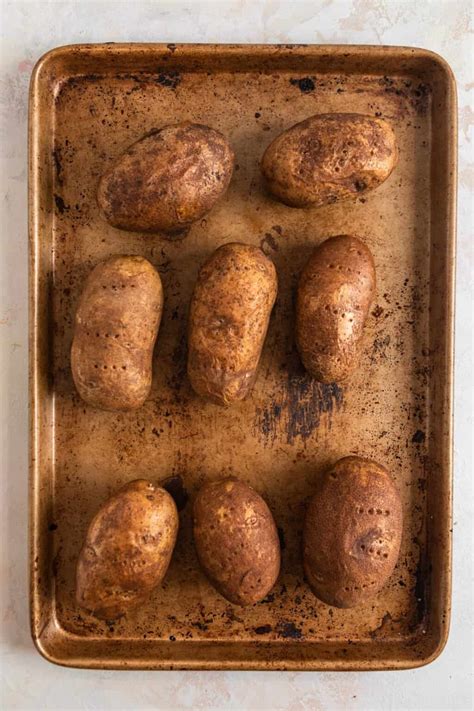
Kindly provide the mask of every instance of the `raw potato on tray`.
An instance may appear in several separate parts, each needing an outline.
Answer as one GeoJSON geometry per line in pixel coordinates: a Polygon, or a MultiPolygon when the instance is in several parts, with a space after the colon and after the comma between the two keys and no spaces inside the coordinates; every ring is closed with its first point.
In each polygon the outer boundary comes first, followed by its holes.
{"type": "Polygon", "coordinates": [[[102,177],[98,190],[98,203],[106,220],[115,227],[124,230],[152,233],[162,232],[177,236],[182,235],[192,223],[205,215],[228,187],[234,167],[234,154],[228,142],[220,132],[206,126],[189,122],[166,126],[150,133],[129,147],[111,166],[102,177]]]}
{"type": "Polygon", "coordinates": [[[162,581],[168,568],[175,544],[179,525],[178,514],[174,501],[167,491],[144,480],[136,480],[125,485],[101,507],[91,522],[78,560],[76,578],[76,597],[78,604],[99,618],[113,620],[144,603],[152,592],[162,581]]]}
{"type": "Polygon", "coordinates": [[[161,320],[163,305],[163,290],[159,274],[147,260],[138,256],[114,256],[98,264],[88,278],[76,312],[74,335],[71,352],[71,365],[74,382],[81,398],[90,405],[107,410],[130,410],[141,407],[149,393],[152,380],[152,355],[161,320]]]}
{"type": "Polygon", "coordinates": [[[200,563],[209,579],[217,590],[233,604],[243,606],[259,602],[270,592],[278,577],[280,566],[280,544],[277,530],[272,514],[262,497],[249,486],[232,477],[207,484],[201,488],[195,500],[193,512],[195,545],[200,563]]]}
{"type": "Polygon", "coordinates": [[[318,598],[329,605],[345,608],[365,603],[385,585],[392,573],[398,558],[403,527],[401,499],[388,471],[382,466],[373,461],[350,455],[340,460],[325,474],[308,506],[304,527],[304,571],[311,589],[318,598]]]}
{"type": "Polygon", "coordinates": [[[258,365],[277,291],[277,277],[274,265],[258,247],[240,243],[229,243],[218,248],[200,270],[191,303],[188,332],[188,374],[192,387],[196,393],[220,405],[227,405],[243,399],[250,391],[256,378],[258,365]]]}
{"type": "Polygon", "coordinates": [[[305,368],[320,382],[336,382],[344,380],[358,365],[362,348],[364,327],[375,292],[376,279],[374,262],[371,252],[363,242],[354,236],[342,235],[329,238],[316,248],[304,268],[298,283],[296,314],[296,343],[305,368]]]}
{"type": "Polygon", "coordinates": [[[283,132],[267,148],[262,159],[261,168],[269,189],[279,200],[292,207],[320,206],[359,196],[376,187],[388,178],[396,164],[398,155],[395,137],[392,127],[383,119],[357,114],[334,113],[313,116],[283,132]]]}

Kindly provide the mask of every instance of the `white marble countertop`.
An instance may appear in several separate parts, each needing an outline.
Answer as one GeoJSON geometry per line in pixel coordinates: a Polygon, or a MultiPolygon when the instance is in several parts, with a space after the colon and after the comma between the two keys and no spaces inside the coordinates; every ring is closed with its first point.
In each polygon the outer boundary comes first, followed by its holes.
{"type": "Polygon", "coordinates": [[[1,669],[0,708],[6,710],[139,709],[210,709],[305,711],[337,709],[472,709],[472,481],[473,467],[472,310],[472,243],[473,133],[472,14],[470,0],[281,0],[126,2],[1,2],[1,198],[0,323],[1,357],[0,366],[1,558],[0,581],[1,611],[0,663],[1,669]],[[30,72],[37,59],[49,48],[69,43],[108,41],[304,43],[340,43],[410,45],[432,49],[446,58],[457,77],[459,99],[459,219],[458,223],[455,441],[454,594],[450,639],[441,657],[425,669],[380,673],[104,672],[58,668],[41,659],[31,643],[28,622],[27,545],[27,372],[28,350],[27,313],[27,95],[30,72]]]}

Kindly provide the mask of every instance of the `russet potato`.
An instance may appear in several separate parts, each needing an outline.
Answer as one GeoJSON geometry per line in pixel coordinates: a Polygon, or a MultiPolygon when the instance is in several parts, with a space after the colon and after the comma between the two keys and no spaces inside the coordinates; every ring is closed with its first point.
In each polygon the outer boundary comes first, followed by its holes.
{"type": "Polygon", "coordinates": [[[71,352],[71,364],[73,377],[78,393],[84,401],[95,407],[107,410],[130,410],[141,407],[149,393],[152,380],[152,355],[160,324],[163,306],[163,290],[159,274],[147,260],[138,256],[114,256],[98,264],[87,279],[76,313],[74,335],[71,352]]]}
{"type": "Polygon", "coordinates": [[[318,207],[338,201],[357,197],[376,187],[389,177],[397,162],[398,156],[395,136],[392,127],[383,119],[357,114],[333,113],[312,116],[281,133],[266,149],[261,162],[261,168],[270,192],[281,201],[292,207],[318,207]]]}
{"type": "Polygon", "coordinates": [[[234,163],[234,154],[228,142],[220,132],[206,126],[189,122],[166,126],[150,133],[135,143],[116,159],[103,175],[98,188],[98,203],[104,217],[114,227],[124,230],[152,233],[161,232],[171,235],[178,235],[186,231],[193,222],[203,217],[226,190],[232,175],[234,163]]]}
{"type": "Polygon", "coordinates": [[[240,243],[229,243],[218,248],[200,270],[190,306],[188,333],[188,375],[192,386],[196,393],[220,405],[227,405],[243,399],[250,391],[256,378],[258,365],[277,292],[277,279],[275,267],[269,258],[258,247],[240,243]]]}
{"type": "Polygon", "coordinates": [[[403,525],[402,507],[399,494],[388,471],[377,462],[350,455],[338,461],[323,477],[308,507],[305,520],[303,538],[304,569],[307,580],[314,594],[322,601],[333,606],[345,608],[365,603],[385,585],[392,573],[398,559],[403,525]]]}
{"type": "Polygon", "coordinates": [[[153,589],[160,585],[167,571],[176,541],[179,521],[175,503],[167,491],[144,480],[136,480],[125,485],[101,507],[91,522],[78,560],[76,578],[76,597],[78,604],[100,619],[115,619],[146,602],[153,589]]]}
{"type": "Polygon", "coordinates": [[[231,603],[242,606],[252,604],[261,600],[270,592],[278,577],[280,566],[280,547],[277,529],[272,515],[267,505],[260,495],[246,484],[235,478],[228,478],[202,486],[195,499],[193,512],[195,545],[201,566],[214,587],[231,603]]]}
{"type": "Polygon", "coordinates": [[[296,314],[296,343],[305,368],[320,382],[336,382],[344,380],[358,365],[363,342],[363,331],[374,295],[376,282],[374,260],[368,247],[358,238],[346,234],[328,239],[316,248],[302,271],[298,284],[296,314]]]}

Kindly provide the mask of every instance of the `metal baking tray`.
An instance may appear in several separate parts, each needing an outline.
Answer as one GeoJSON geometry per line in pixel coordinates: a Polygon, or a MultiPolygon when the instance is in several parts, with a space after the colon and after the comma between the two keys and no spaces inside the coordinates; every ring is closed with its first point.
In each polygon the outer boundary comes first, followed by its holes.
{"type": "Polygon", "coordinates": [[[425,50],[396,47],[110,44],[61,47],[43,56],[33,72],[30,99],[30,289],[31,469],[30,474],[31,632],[38,650],[50,661],[69,666],[126,669],[218,669],[367,670],[416,667],[435,659],[446,642],[450,616],[453,336],[456,169],[456,98],[454,77],[443,59],[425,50]],[[300,551],[301,524],[305,506],[324,467],[350,452],[371,457],[390,468],[403,499],[405,526],[399,563],[388,585],[364,607],[341,611],[318,602],[304,581],[300,551]],[[154,358],[154,384],[145,406],[133,413],[102,412],[85,406],[74,391],[69,362],[73,315],[85,277],[98,261],[115,253],[142,254],[160,270],[167,300],[154,358]],[[152,128],[187,119],[221,129],[236,150],[237,166],[227,195],[180,241],[116,230],[101,220],[94,195],[99,176],[122,150],[152,128]],[[185,374],[187,308],[199,266],[216,246],[234,239],[258,245],[274,260],[279,276],[279,293],[252,396],[241,404],[224,410],[194,397],[185,374]],[[75,564],[89,521],[102,502],[126,481],[142,476],[157,482],[171,476],[182,477],[180,537],[165,581],[145,607],[112,625],[90,617],[74,603],[75,564]],[[275,201],[264,191],[258,161],[265,147],[282,130],[312,114],[333,111],[381,115],[393,124],[401,151],[398,167],[381,187],[355,201],[312,210],[291,209],[275,201]],[[293,341],[293,297],[297,277],[311,250],[327,236],[356,233],[370,245],[377,267],[378,290],[367,327],[361,367],[344,387],[318,384],[303,372],[293,341]],[[283,548],[281,576],[267,599],[247,609],[234,608],[214,591],[198,567],[191,536],[191,500],[204,480],[231,474],[244,479],[266,498],[279,526],[283,548]]]}

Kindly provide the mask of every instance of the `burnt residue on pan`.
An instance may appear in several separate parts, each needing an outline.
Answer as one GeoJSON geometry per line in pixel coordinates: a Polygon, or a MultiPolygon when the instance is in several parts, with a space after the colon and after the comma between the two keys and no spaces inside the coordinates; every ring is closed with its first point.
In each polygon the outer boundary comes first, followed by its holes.
{"type": "Polygon", "coordinates": [[[61,149],[61,148],[57,146],[53,150],[52,154],[55,173],[55,179],[59,186],[63,184],[62,176],[61,149]]]}
{"type": "Polygon", "coordinates": [[[379,79],[379,83],[386,94],[391,94],[402,99],[415,113],[422,116],[426,114],[428,110],[432,93],[432,88],[428,83],[414,81],[408,78],[392,77],[385,76],[379,79]]]}
{"type": "Polygon", "coordinates": [[[268,624],[264,625],[263,625],[256,627],[255,627],[253,631],[258,635],[269,634],[272,630],[272,626],[268,624]]]}
{"type": "Polygon", "coordinates": [[[290,78],[290,85],[297,86],[302,93],[308,93],[312,92],[315,88],[315,77],[305,77],[301,78],[290,78]]]}
{"type": "Polygon", "coordinates": [[[282,621],[277,628],[277,632],[279,636],[285,639],[301,639],[303,635],[302,630],[296,626],[293,622],[282,621]]]}
{"type": "Polygon", "coordinates": [[[425,433],[421,430],[417,430],[414,434],[412,438],[412,443],[421,444],[425,442],[425,433]]]}
{"type": "Polygon", "coordinates": [[[294,376],[289,378],[287,400],[288,404],[287,411],[287,441],[291,445],[298,436],[304,441],[308,439],[320,423],[322,414],[332,415],[333,411],[341,407],[343,400],[343,390],[335,383],[327,384],[319,383],[310,376],[305,374],[304,376],[294,376]]]}
{"type": "Polygon", "coordinates": [[[181,78],[179,72],[175,71],[166,73],[160,72],[156,79],[156,83],[164,87],[172,89],[176,89],[181,82],[181,78]]]}
{"type": "Polygon", "coordinates": [[[379,333],[375,338],[373,342],[371,351],[369,355],[369,359],[372,364],[374,364],[381,360],[388,360],[388,350],[390,345],[391,339],[389,334],[379,333]]]}
{"type": "Polygon", "coordinates": [[[292,444],[299,438],[304,442],[310,438],[313,433],[320,425],[322,416],[327,415],[329,419],[335,411],[339,410],[343,403],[343,389],[336,383],[326,384],[318,382],[307,373],[301,374],[289,374],[284,393],[282,397],[272,401],[267,406],[256,409],[254,428],[263,435],[264,444],[271,445],[276,439],[280,430],[285,429],[287,443],[292,444]]]}
{"type": "Polygon", "coordinates": [[[56,207],[59,213],[62,214],[67,211],[69,210],[69,206],[65,203],[64,199],[59,195],[58,194],[54,194],[54,199],[56,207]]]}

